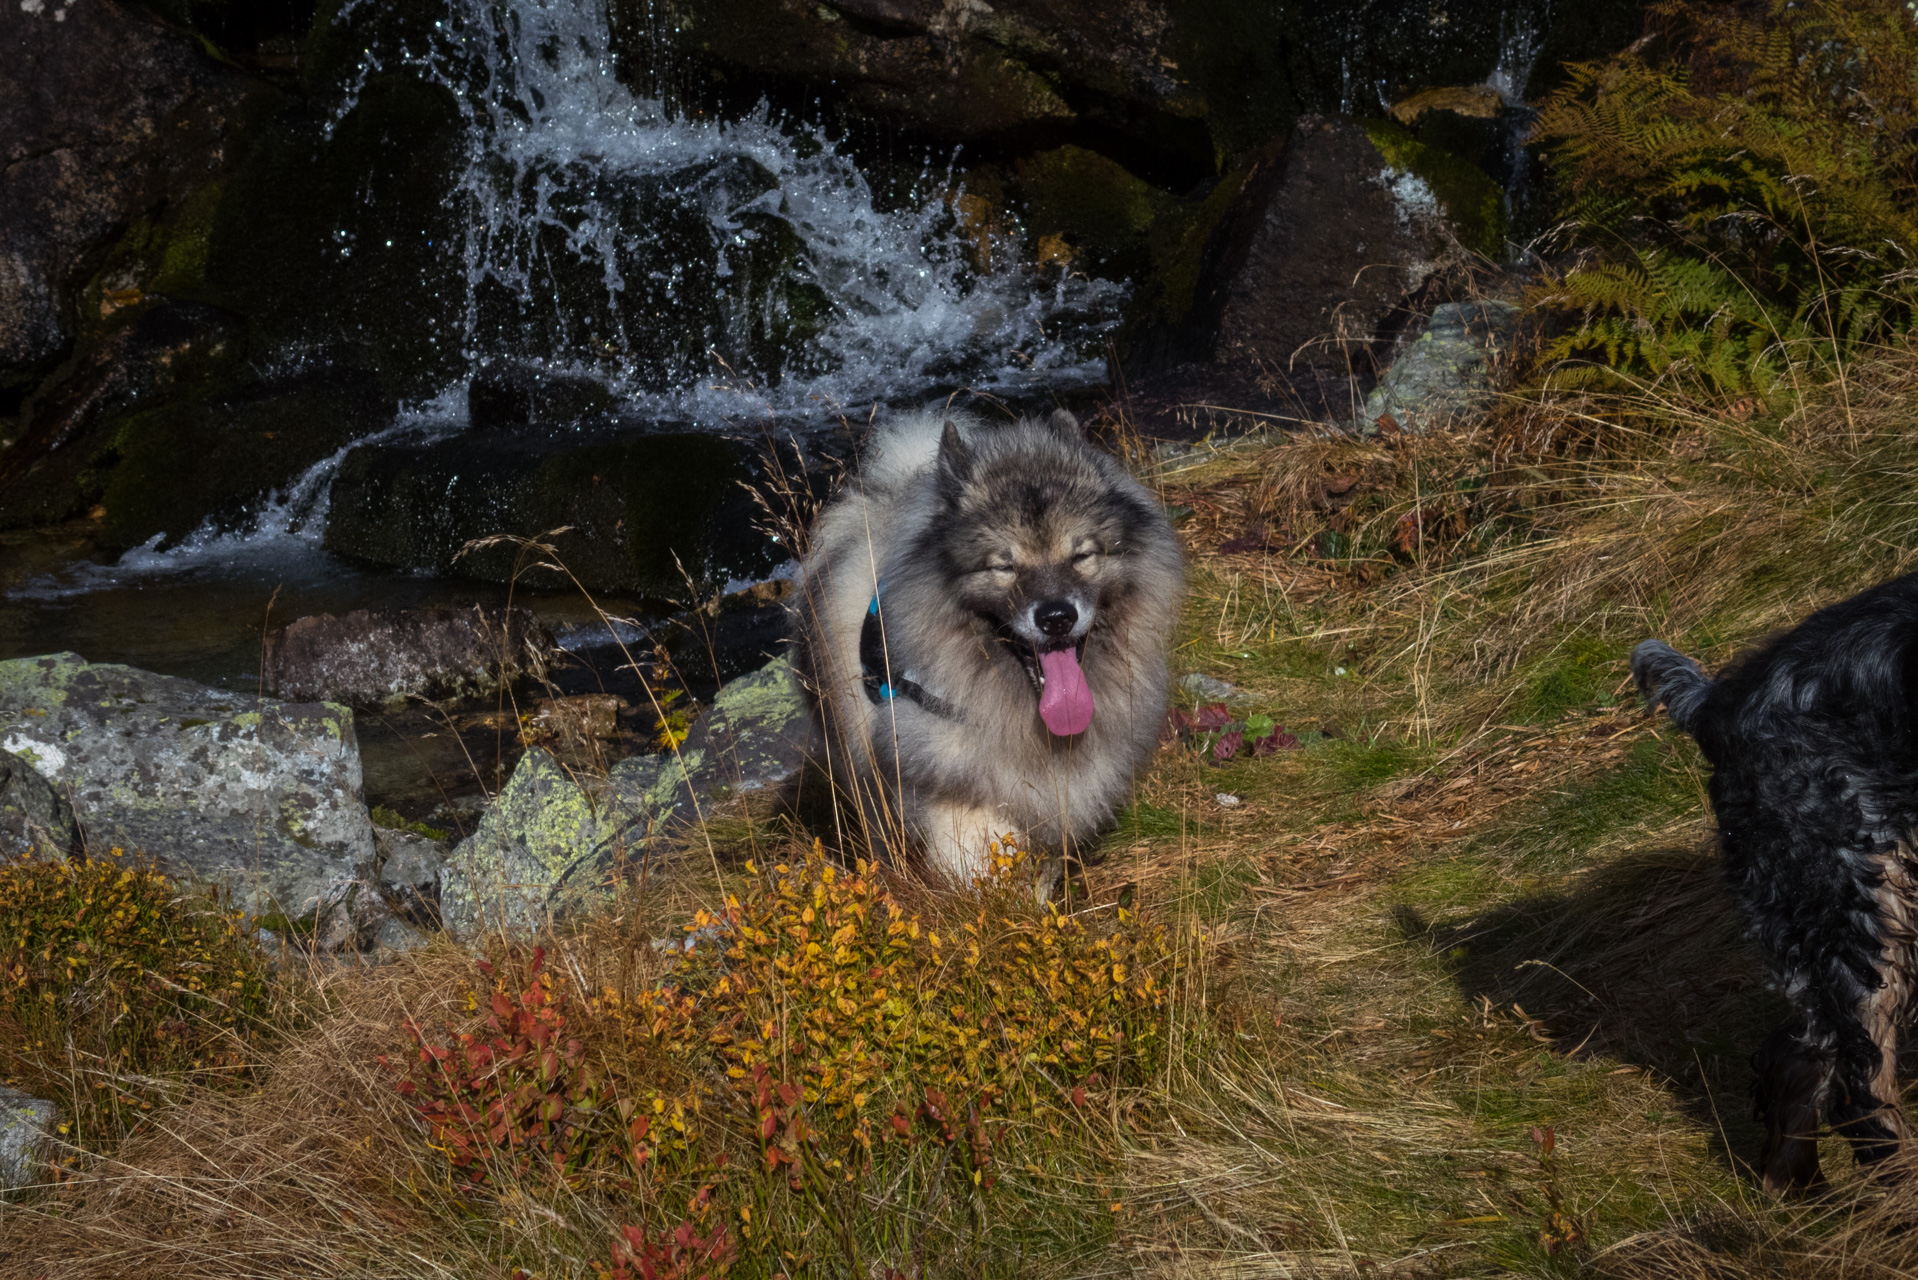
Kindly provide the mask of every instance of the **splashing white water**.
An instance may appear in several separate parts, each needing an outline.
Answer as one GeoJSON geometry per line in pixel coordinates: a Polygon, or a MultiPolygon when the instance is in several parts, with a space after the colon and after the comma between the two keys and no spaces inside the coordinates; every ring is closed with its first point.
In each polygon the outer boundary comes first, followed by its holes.
{"type": "MultiPolygon", "coordinates": [[[[998,391],[1087,382],[1103,375],[1096,338],[1117,317],[1122,285],[1038,272],[958,226],[952,175],[922,174],[934,198],[897,210],[881,210],[864,173],[816,129],[779,125],[766,107],[732,124],[674,116],[661,101],[635,95],[618,79],[603,0],[451,0],[431,48],[367,54],[334,119],[352,110],[368,77],[391,64],[452,91],[466,119],[469,150],[457,190],[464,209],[462,302],[464,351],[469,367],[502,357],[594,371],[641,413],[696,419],[768,409],[783,413],[901,398],[960,383],[998,391]]],[[[367,0],[350,0],[335,21],[376,20],[367,0]]]]}
{"type": "Polygon", "coordinates": [[[225,574],[277,569],[311,572],[321,551],[332,481],[345,457],[358,445],[408,440],[429,441],[466,429],[465,396],[445,393],[432,401],[405,408],[389,427],[343,447],[309,468],[285,489],[266,494],[251,517],[234,528],[209,521],[177,543],[163,549],[164,533],[132,548],[110,564],[79,562],[29,581],[5,593],[9,599],[56,600],[156,578],[189,576],[206,572],[225,574]]]}

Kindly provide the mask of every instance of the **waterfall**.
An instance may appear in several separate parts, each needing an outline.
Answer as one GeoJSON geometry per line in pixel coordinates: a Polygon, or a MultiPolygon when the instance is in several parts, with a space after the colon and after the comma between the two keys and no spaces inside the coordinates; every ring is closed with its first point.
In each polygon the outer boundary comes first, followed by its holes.
{"type": "MultiPolygon", "coordinates": [[[[369,75],[397,69],[444,87],[460,102],[468,149],[456,190],[460,278],[447,280],[467,372],[498,359],[525,361],[602,380],[636,414],[695,420],[768,409],[787,415],[881,400],[901,401],[957,386],[1012,393],[1094,381],[1104,373],[1099,337],[1117,318],[1124,287],[1025,266],[1011,244],[986,245],[953,215],[962,194],[950,169],[926,168],[905,208],[882,208],[856,163],[818,129],[777,120],[766,106],[735,122],[693,118],[631,91],[617,76],[604,0],[451,0],[427,47],[382,47],[376,38],[338,95],[335,123],[352,110],[369,75]]],[[[377,5],[349,0],[334,22],[378,29],[377,5]]]]}

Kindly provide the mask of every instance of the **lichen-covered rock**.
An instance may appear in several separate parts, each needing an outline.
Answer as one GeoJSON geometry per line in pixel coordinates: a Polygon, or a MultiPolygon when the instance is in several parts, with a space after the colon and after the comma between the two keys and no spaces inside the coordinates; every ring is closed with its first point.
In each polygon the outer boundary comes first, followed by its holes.
{"type": "Polygon", "coordinates": [[[454,849],[441,873],[439,910],[445,930],[465,940],[495,930],[514,932],[535,929],[596,888],[598,866],[594,855],[599,826],[589,795],[550,753],[536,746],[525,753],[508,782],[485,812],[476,831],[454,849]]]}
{"type": "Polygon", "coordinates": [[[64,797],[24,759],[0,748],[0,858],[36,851],[50,858],[73,852],[80,844],[80,834],[71,809],[64,797]]]}
{"type": "Polygon", "coordinates": [[[710,710],[694,727],[681,754],[701,753],[703,772],[712,779],[710,783],[739,791],[775,790],[798,772],[810,743],[810,724],[807,708],[789,660],[783,657],[728,683],[718,693],[710,710]]]}
{"type": "Polygon", "coordinates": [[[60,1109],[53,1103],[4,1086],[0,1086],[0,1191],[12,1191],[47,1181],[45,1164],[54,1129],[60,1120],[60,1109]]]}
{"type": "MultiPolygon", "coordinates": [[[[730,794],[778,789],[800,769],[810,740],[806,710],[788,661],[783,658],[725,685],[678,751],[619,760],[591,794],[544,749],[530,748],[472,836],[459,845],[439,872],[439,914],[447,931],[463,939],[492,929],[525,930],[585,903],[615,875],[639,871],[658,838],[701,820],[730,794]]],[[[398,874],[382,871],[383,882],[398,874]]]]}
{"type": "Polygon", "coordinates": [[[1508,354],[1518,331],[1519,309],[1510,303],[1491,300],[1468,303],[1448,303],[1435,308],[1423,333],[1398,357],[1366,400],[1359,425],[1366,434],[1379,432],[1388,422],[1396,429],[1413,432],[1434,429],[1483,410],[1495,396],[1492,387],[1493,366],[1499,356],[1508,354]]]}
{"type": "Polygon", "coordinates": [[[0,747],[23,759],[68,796],[90,847],[136,849],[160,860],[171,874],[226,884],[239,905],[281,930],[314,917],[372,871],[373,833],[363,796],[359,750],[350,709],[331,703],[290,704],[248,697],[115,664],[89,664],[73,653],[0,661],[0,747]]]}
{"type": "Polygon", "coordinates": [[[440,698],[489,692],[526,674],[540,672],[557,651],[552,635],[524,609],[487,609],[476,605],[469,609],[437,607],[384,611],[359,610],[340,616],[325,614],[303,617],[267,636],[264,666],[266,689],[273,695],[295,701],[334,700],[365,709],[383,708],[413,697],[440,698]]]}
{"type": "Polygon", "coordinates": [[[614,765],[600,801],[602,817],[597,846],[598,859],[609,869],[622,866],[632,870],[642,864],[654,840],[678,826],[697,821],[707,812],[707,798],[718,777],[708,749],[686,742],[677,752],[628,758],[614,765]]]}

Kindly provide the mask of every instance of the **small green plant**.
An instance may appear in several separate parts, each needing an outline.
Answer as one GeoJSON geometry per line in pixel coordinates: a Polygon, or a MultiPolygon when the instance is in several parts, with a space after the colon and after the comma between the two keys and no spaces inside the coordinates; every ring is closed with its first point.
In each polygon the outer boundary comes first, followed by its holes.
{"type": "Polygon", "coordinates": [[[1299,739],[1266,713],[1255,713],[1240,719],[1234,717],[1224,703],[1212,703],[1190,712],[1177,708],[1169,709],[1163,737],[1167,740],[1186,743],[1222,765],[1244,752],[1262,758],[1283,750],[1298,750],[1301,746],[1299,739]]]}
{"type": "Polygon", "coordinates": [[[431,840],[444,841],[450,838],[451,832],[420,822],[407,820],[395,810],[385,806],[374,806],[370,813],[371,820],[377,826],[387,829],[421,836],[431,840]]]}
{"type": "Polygon", "coordinates": [[[1550,162],[1573,243],[1589,251],[1581,264],[1536,294],[1534,302],[1571,323],[1542,353],[1572,383],[1609,373],[1649,378],[1684,369],[1717,393],[1767,395],[1801,365],[1822,381],[1860,348],[1911,328],[1918,310],[1918,77],[1918,26],[1907,6],[1887,0],[1774,0],[1761,7],[1665,0],[1650,7],[1657,35],[1602,63],[1572,64],[1564,87],[1544,101],[1534,135],[1550,162]]]}
{"type": "Polygon", "coordinates": [[[0,1060],[7,1073],[54,1092],[77,1139],[111,1141],[185,1083],[243,1082],[256,1058],[256,1038],[273,1003],[267,960],[244,916],[214,891],[182,890],[152,862],[114,850],[107,856],[77,862],[22,860],[0,863],[0,1060]]]}

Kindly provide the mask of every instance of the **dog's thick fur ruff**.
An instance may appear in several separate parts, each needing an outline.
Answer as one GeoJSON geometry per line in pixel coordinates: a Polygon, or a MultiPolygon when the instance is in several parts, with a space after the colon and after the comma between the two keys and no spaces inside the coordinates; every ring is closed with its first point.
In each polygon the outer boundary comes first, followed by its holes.
{"type": "Polygon", "coordinates": [[[1755,1057],[1754,1100],[1769,1129],[1759,1165],[1766,1186],[1776,1191],[1802,1190],[1822,1182],[1815,1140],[1821,1120],[1846,1136],[1858,1161],[1872,1165],[1904,1150],[1911,1139],[1898,1099],[1895,1062],[1899,1030],[1909,1018],[1918,971],[1918,867],[1912,844],[1918,812],[1918,577],[1911,574],[1829,607],[1707,680],[1696,663],[1657,640],[1646,640],[1632,653],[1632,671],[1649,707],[1663,702],[1675,722],[1694,737],[1714,768],[1710,789],[1728,878],[1797,1015],[1773,1033],[1755,1057]]]}
{"type": "Polygon", "coordinates": [[[905,416],[881,430],[857,480],[818,518],[795,596],[796,662],[842,805],[865,843],[894,859],[917,850],[933,873],[962,885],[988,870],[991,842],[1010,834],[1040,855],[1057,856],[1092,838],[1124,799],[1159,739],[1168,695],[1167,651],[1183,588],[1180,550],[1160,504],[1113,459],[1088,443],[1070,414],[993,427],[951,412],[905,416]],[[1041,716],[1042,661],[1074,645],[1092,711],[1084,731],[1059,737],[1041,716]],[[1047,606],[1074,617],[1072,634],[1040,633],[1041,611],[1047,606]],[[873,650],[883,649],[884,673],[874,673],[873,650]]]}

